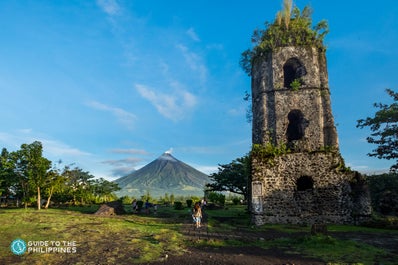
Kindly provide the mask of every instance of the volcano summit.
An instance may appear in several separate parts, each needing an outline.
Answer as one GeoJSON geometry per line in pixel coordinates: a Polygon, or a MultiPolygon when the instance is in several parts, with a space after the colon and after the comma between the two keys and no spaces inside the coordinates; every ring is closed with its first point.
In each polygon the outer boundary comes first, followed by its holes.
{"type": "Polygon", "coordinates": [[[137,198],[148,191],[152,197],[158,197],[163,196],[166,194],[177,196],[187,196],[191,195],[198,196],[203,196],[205,185],[210,181],[208,176],[185,163],[172,156],[169,152],[165,152],[155,160],[138,170],[130,174],[115,180],[121,189],[115,193],[119,196],[132,196],[137,198]]]}

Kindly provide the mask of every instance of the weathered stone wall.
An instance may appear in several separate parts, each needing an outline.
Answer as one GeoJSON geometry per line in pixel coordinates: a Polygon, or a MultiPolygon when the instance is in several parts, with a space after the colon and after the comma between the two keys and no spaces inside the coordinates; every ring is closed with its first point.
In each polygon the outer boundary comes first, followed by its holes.
{"type": "Polygon", "coordinates": [[[252,77],[252,97],[253,123],[252,140],[253,144],[263,144],[270,143],[276,147],[286,145],[291,152],[271,158],[252,155],[251,200],[252,219],[255,224],[276,223],[312,224],[317,223],[355,223],[360,218],[365,218],[370,215],[371,211],[369,194],[365,183],[359,174],[345,169],[344,162],[339,153],[338,139],[331,108],[325,53],[314,48],[304,47],[284,47],[264,55],[253,64],[252,77]],[[300,72],[301,84],[299,88],[293,89],[291,85],[285,83],[291,82],[297,73],[295,69],[300,72]]]}
{"type": "Polygon", "coordinates": [[[308,125],[305,129],[305,133],[304,138],[300,140],[300,150],[304,151],[319,150],[324,144],[323,131],[321,126],[323,123],[323,109],[319,89],[309,89],[303,88],[299,91],[284,90],[275,92],[275,104],[276,114],[275,129],[276,133],[275,137],[276,141],[276,145],[280,145],[282,143],[286,143],[286,134],[289,123],[288,115],[291,110],[299,110],[304,114],[304,118],[308,121],[308,125]]]}
{"type": "MultiPolygon", "coordinates": [[[[307,74],[301,77],[304,83],[304,87],[321,88],[321,77],[320,68],[324,68],[324,66],[320,64],[324,62],[319,60],[320,56],[321,56],[316,48],[312,47],[282,47],[272,53],[272,69],[283,69],[284,64],[291,58],[298,58],[305,67],[307,74]]],[[[268,87],[268,90],[273,90],[283,88],[284,80],[284,71],[273,71],[273,87],[268,87]]],[[[326,89],[328,84],[323,84],[326,89]]]]}
{"type": "Polygon", "coordinates": [[[301,149],[314,150],[318,150],[321,146],[326,146],[338,148],[337,134],[331,110],[329,91],[327,85],[327,74],[320,72],[320,69],[326,70],[326,61],[324,58],[324,53],[319,53],[317,49],[304,47],[284,47],[275,52],[266,55],[263,59],[254,65],[252,75],[252,96],[253,118],[253,143],[263,143],[271,141],[277,145],[286,141],[286,132],[288,125],[288,115],[291,110],[299,110],[304,114],[304,118],[309,121],[308,126],[305,131],[305,139],[300,140],[301,149]],[[298,92],[284,86],[284,78],[283,65],[291,58],[298,58],[306,70],[306,74],[301,77],[303,83],[298,92]],[[280,69],[276,72],[274,69],[280,69]]]}
{"type": "MultiPolygon", "coordinates": [[[[354,179],[355,172],[344,172],[344,164],[339,154],[332,152],[314,152],[312,153],[295,153],[282,155],[270,160],[259,159],[253,156],[253,172],[252,181],[257,184],[261,183],[261,194],[256,194],[254,200],[255,202],[263,204],[258,206],[253,205],[254,212],[253,220],[256,224],[273,223],[311,224],[316,223],[353,223],[355,214],[354,209],[358,209],[354,204],[354,199],[351,186],[354,179]],[[312,187],[301,191],[298,186],[298,180],[302,177],[309,177],[313,182],[312,187]],[[261,210],[256,212],[256,207],[261,210]]],[[[363,201],[357,205],[362,205],[362,215],[370,214],[370,206],[369,201],[363,201]]]]}

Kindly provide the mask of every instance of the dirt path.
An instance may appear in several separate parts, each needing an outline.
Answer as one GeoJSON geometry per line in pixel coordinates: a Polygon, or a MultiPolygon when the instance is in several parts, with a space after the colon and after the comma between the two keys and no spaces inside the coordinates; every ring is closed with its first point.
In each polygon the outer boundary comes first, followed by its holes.
{"type": "Polygon", "coordinates": [[[170,256],[162,262],[152,263],[149,264],[161,264],[184,265],[222,265],[226,264],[237,265],[263,265],[267,264],[274,265],[284,264],[295,265],[303,264],[308,265],[310,264],[315,265],[325,264],[324,262],[314,259],[302,257],[298,255],[287,254],[277,249],[270,249],[266,250],[256,247],[224,247],[220,248],[200,248],[190,249],[188,253],[180,256],[170,256]]]}
{"type": "MultiPolygon", "coordinates": [[[[190,248],[184,255],[176,256],[168,255],[162,262],[150,263],[151,264],[194,265],[198,264],[203,265],[209,264],[210,265],[226,264],[241,265],[259,265],[270,264],[274,265],[283,264],[307,264],[317,265],[326,263],[316,259],[304,257],[294,254],[289,254],[278,249],[263,249],[259,247],[248,246],[244,247],[239,247],[202,247],[190,248]]],[[[192,224],[188,223],[183,225],[182,232],[188,240],[195,241],[201,240],[224,239],[231,239],[246,242],[258,240],[270,240],[284,236],[284,233],[250,233],[242,231],[236,231],[228,234],[216,232],[210,232],[205,225],[198,229],[194,228],[192,224]]]]}
{"type": "MultiPolygon", "coordinates": [[[[305,264],[318,265],[326,263],[321,260],[307,257],[297,254],[291,254],[292,252],[287,249],[265,249],[258,247],[252,246],[229,247],[192,247],[186,252],[179,256],[169,255],[163,259],[163,261],[149,264],[161,264],[184,265],[198,264],[205,265],[231,264],[236,265],[251,265],[270,264],[274,265],[283,264],[305,264]]],[[[251,242],[261,240],[267,241],[285,237],[303,237],[307,233],[295,233],[293,234],[274,230],[270,230],[265,232],[253,232],[242,229],[226,233],[209,231],[206,224],[197,230],[192,223],[186,222],[183,226],[181,230],[186,239],[193,242],[215,240],[235,240],[243,242],[251,242]]],[[[340,239],[351,240],[368,244],[380,248],[384,249],[393,255],[391,262],[394,263],[394,258],[398,257],[398,235],[395,233],[380,233],[376,234],[354,231],[356,232],[334,232],[328,233],[333,237],[340,239]]]]}

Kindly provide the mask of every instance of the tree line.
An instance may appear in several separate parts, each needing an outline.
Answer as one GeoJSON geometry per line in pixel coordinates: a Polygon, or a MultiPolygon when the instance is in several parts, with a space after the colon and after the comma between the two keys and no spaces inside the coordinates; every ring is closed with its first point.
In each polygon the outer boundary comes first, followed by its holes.
{"type": "Polygon", "coordinates": [[[43,147],[41,142],[36,141],[30,144],[22,144],[19,150],[10,152],[5,148],[2,149],[0,157],[0,192],[2,203],[12,200],[18,204],[19,202],[23,203],[25,207],[35,202],[39,210],[43,207],[48,208],[51,202],[62,203],[66,203],[75,205],[89,203],[97,203],[110,201],[116,198],[114,192],[120,189],[116,183],[108,181],[102,178],[96,179],[94,176],[78,167],[73,167],[69,165],[59,168],[63,161],[54,163],[43,156],[43,147]]]}

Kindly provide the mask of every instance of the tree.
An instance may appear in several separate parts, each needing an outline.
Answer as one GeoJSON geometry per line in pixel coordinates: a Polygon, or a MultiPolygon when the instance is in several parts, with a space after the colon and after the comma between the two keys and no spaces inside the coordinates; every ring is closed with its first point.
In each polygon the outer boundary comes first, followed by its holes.
{"type": "Polygon", "coordinates": [[[116,197],[114,193],[115,191],[120,190],[120,188],[117,183],[108,181],[102,178],[100,178],[93,181],[93,187],[94,195],[98,198],[100,202],[107,202],[115,198],[116,197]]]}
{"type": "Polygon", "coordinates": [[[47,181],[45,187],[45,193],[47,196],[47,201],[44,207],[46,210],[49,206],[51,201],[51,199],[55,192],[60,191],[63,187],[64,183],[65,185],[66,178],[60,174],[58,170],[54,169],[53,169],[47,172],[47,181]]]}
{"type": "Polygon", "coordinates": [[[13,187],[16,182],[15,181],[16,178],[13,169],[13,165],[10,154],[6,148],[3,148],[0,157],[0,195],[7,197],[13,194],[13,187]]]}
{"type": "Polygon", "coordinates": [[[370,136],[367,138],[367,142],[378,146],[372,152],[367,154],[372,157],[376,157],[380,159],[395,160],[395,164],[391,165],[390,171],[398,171],[398,93],[397,93],[390,89],[385,89],[388,95],[393,98],[394,102],[389,105],[381,103],[374,103],[374,107],[380,109],[375,113],[374,117],[368,117],[365,119],[361,119],[357,121],[357,127],[360,128],[369,127],[372,132],[370,136]]]}
{"type": "Polygon", "coordinates": [[[23,171],[24,176],[28,179],[28,181],[37,192],[37,209],[40,210],[41,208],[41,190],[45,184],[46,180],[46,177],[48,177],[47,171],[51,168],[51,161],[47,159],[42,156],[42,152],[43,150],[41,142],[36,141],[31,144],[22,144],[20,152],[21,157],[20,158],[24,166],[23,171]]]}
{"type": "MultiPolygon", "coordinates": [[[[44,207],[45,209],[49,207],[51,199],[60,202],[65,202],[72,201],[75,206],[79,200],[81,204],[97,200],[100,201],[107,201],[117,198],[113,192],[120,189],[117,184],[101,178],[93,180],[94,176],[78,168],[71,169],[70,166],[65,166],[62,171],[55,166],[51,168],[52,162],[42,156],[43,150],[41,142],[36,141],[31,144],[22,144],[20,150],[9,153],[6,148],[3,148],[0,155],[0,195],[7,197],[14,196],[23,200],[26,209],[30,202],[37,201],[37,208],[41,210],[41,202],[42,194],[47,197],[47,201],[44,207]]],[[[61,159],[58,164],[62,163],[61,159]]]]}
{"type": "Polygon", "coordinates": [[[89,197],[93,194],[91,189],[92,179],[95,177],[89,173],[84,171],[78,167],[71,169],[66,166],[62,174],[66,179],[66,185],[67,191],[63,191],[69,193],[73,199],[73,205],[77,205],[77,201],[80,200],[80,203],[83,204],[87,201],[89,197]]]}
{"type": "Polygon", "coordinates": [[[24,205],[26,209],[31,197],[31,187],[28,176],[27,172],[28,164],[26,158],[25,160],[21,149],[10,153],[10,164],[12,172],[12,176],[14,177],[14,192],[17,197],[22,197],[22,201],[24,205]]]}
{"type": "Polygon", "coordinates": [[[372,202],[372,208],[377,212],[387,215],[398,215],[398,173],[388,173],[390,174],[385,174],[368,176],[367,179],[371,196],[372,202]]]}
{"type": "Polygon", "coordinates": [[[227,191],[243,195],[246,201],[248,194],[248,182],[251,170],[251,163],[250,158],[247,154],[246,156],[233,160],[230,164],[219,165],[218,172],[210,175],[210,178],[214,181],[206,185],[210,191],[227,191]]]}

